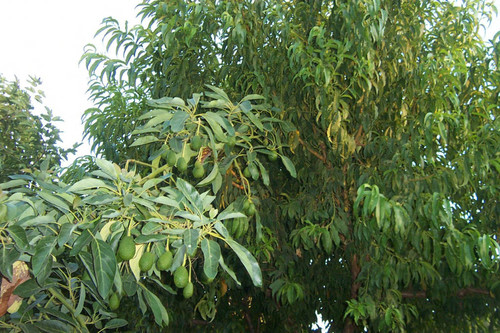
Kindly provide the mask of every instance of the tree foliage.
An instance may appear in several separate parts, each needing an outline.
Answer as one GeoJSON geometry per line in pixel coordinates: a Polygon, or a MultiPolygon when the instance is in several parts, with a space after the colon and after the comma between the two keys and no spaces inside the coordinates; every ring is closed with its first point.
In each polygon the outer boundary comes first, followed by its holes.
{"type": "Polygon", "coordinates": [[[499,35],[487,45],[479,36],[480,22],[489,16],[491,6],[480,0],[458,3],[431,1],[250,1],[229,0],[223,1],[145,1],[139,6],[144,25],[122,30],[116,20],[106,19],[98,33],[117,54],[116,58],[100,53],[90,45],[82,59],[93,77],[89,89],[97,107],[85,111],[86,135],[93,140],[93,149],[105,159],[95,159],[96,171],[70,182],[51,181],[43,169],[28,176],[15,176],[1,188],[10,192],[0,199],[5,210],[2,274],[10,279],[13,261],[30,262],[34,278],[17,288],[24,316],[12,314],[4,325],[42,328],[48,325],[106,328],[126,326],[154,331],[159,325],[170,331],[309,331],[319,312],[332,332],[379,331],[493,331],[499,329],[499,189],[499,35]],[[153,268],[140,273],[139,259],[145,250],[159,256],[168,251],[175,252],[169,273],[153,268]],[[121,239],[128,234],[135,238],[135,258],[121,262],[115,255],[121,239]],[[181,297],[176,269],[185,265],[194,288],[193,297],[181,297]],[[146,316],[129,316],[138,306],[146,316]]]}
{"type": "Polygon", "coordinates": [[[32,168],[40,168],[40,162],[50,156],[55,164],[60,164],[61,160],[67,158],[68,154],[74,153],[75,149],[64,149],[58,146],[60,141],[60,130],[53,124],[61,119],[53,116],[50,108],[45,108],[45,112],[39,116],[33,113],[34,107],[31,100],[33,98],[41,104],[44,93],[36,87],[42,83],[39,79],[30,78],[28,88],[21,88],[18,81],[9,81],[0,74],[0,181],[6,181],[8,175],[16,173],[23,169],[32,168]]]}

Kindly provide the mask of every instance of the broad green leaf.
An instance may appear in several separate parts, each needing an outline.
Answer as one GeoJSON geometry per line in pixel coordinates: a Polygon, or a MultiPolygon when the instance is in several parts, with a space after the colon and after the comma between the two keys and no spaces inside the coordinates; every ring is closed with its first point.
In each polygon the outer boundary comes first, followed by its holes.
{"type": "Polygon", "coordinates": [[[28,298],[33,295],[37,294],[42,289],[37,283],[35,279],[30,279],[26,281],[17,286],[15,290],[14,289],[14,294],[15,294],[23,298],[28,298]]]}
{"type": "Polygon", "coordinates": [[[110,177],[112,179],[116,179],[119,175],[119,174],[116,169],[112,162],[108,161],[104,159],[96,158],[95,161],[100,170],[110,177]]]}
{"type": "Polygon", "coordinates": [[[35,322],[34,327],[35,327],[44,332],[53,333],[66,333],[71,331],[70,326],[60,321],[56,320],[45,320],[41,321],[35,322]]]}
{"type": "Polygon", "coordinates": [[[145,182],[142,188],[143,190],[147,190],[154,186],[155,186],[164,181],[164,179],[160,178],[153,178],[155,179],[150,179],[145,182]]]}
{"type": "Polygon", "coordinates": [[[177,111],[173,116],[171,120],[170,119],[171,130],[176,133],[179,132],[184,129],[184,125],[186,121],[189,117],[189,114],[183,111],[177,111]]]}
{"type": "Polygon", "coordinates": [[[148,144],[159,141],[159,140],[156,136],[150,135],[142,137],[141,137],[135,140],[130,146],[131,147],[143,145],[148,144]]]}
{"type": "Polygon", "coordinates": [[[201,215],[203,208],[203,203],[199,193],[197,191],[194,186],[193,186],[184,180],[180,178],[178,178],[176,183],[178,188],[189,202],[191,203],[193,207],[192,208],[197,211],[194,213],[197,213],[201,215]]]}
{"type": "Polygon", "coordinates": [[[230,238],[229,233],[225,226],[220,221],[216,221],[214,225],[215,228],[221,236],[225,238],[230,238]]]}
{"type": "Polygon", "coordinates": [[[246,269],[250,276],[254,285],[258,287],[262,286],[262,274],[259,266],[256,260],[250,252],[244,247],[232,239],[225,239],[226,242],[237,255],[246,269]]]}
{"type": "Polygon", "coordinates": [[[116,272],[116,259],[115,254],[111,247],[107,243],[103,241],[98,239],[94,239],[92,243],[92,249],[93,263],[97,286],[99,294],[105,299],[107,298],[112,289],[111,288],[113,284],[114,280],[114,276],[116,272]]]}
{"type": "Polygon", "coordinates": [[[141,235],[135,238],[135,242],[139,244],[144,243],[156,242],[164,240],[165,240],[169,237],[165,234],[150,234],[148,235],[141,235]]]}
{"type": "Polygon", "coordinates": [[[287,157],[283,155],[280,155],[282,161],[285,167],[289,172],[292,177],[296,178],[297,176],[295,167],[292,161],[287,157]]]}
{"type": "Polygon", "coordinates": [[[261,174],[264,185],[269,186],[270,184],[269,174],[264,166],[259,160],[255,160],[260,170],[260,174],[261,174]]]}
{"type": "Polygon", "coordinates": [[[84,229],[81,233],[76,239],[70,252],[70,256],[74,256],[79,254],[82,249],[87,245],[89,244],[93,237],[91,233],[88,229],[84,229]]]}
{"type": "Polygon", "coordinates": [[[61,226],[58,237],[58,246],[62,246],[66,244],[70,238],[73,232],[77,227],[77,224],[70,223],[66,223],[61,226]]]}
{"type": "Polygon", "coordinates": [[[0,273],[8,279],[12,281],[13,267],[14,262],[18,260],[20,256],[20,254],[14,247],[10,248],[8,248],[4,246],[0,249],[0,273]]]}
{"type": "Polygon", "coordinates": [[[222,254],[219,259],[219,263],[220,265],[229,275],[237,284],[239,286],[241,286],[241,284],[237,278],[233,270],[225,264],[222,254]]]}
{"type": "Polygon", "coordinates": [[[203,117],[209,124],[215,136],[219,141],[224,142],[228,139],[222,130],[222,128],[220,124],[222,121],[218,115],[214,113],[210,112],[208,112],[203,115],[203,117]]]}
{"type": "Polygon", "coordinates": [[[128,322],[124,319],[116,318],[108,321],[105,326],[104,329],[114,329],[122,327],[128,325],[128,322]]]}
{"type": "Polygon", "coordinates": [[[227,209],[220,213],[217,217],[217,219],[221,221],[224,220],[234,218],[246,218],[247,216],[240,212],[236,212],[231,209],[233,208],[227,208],[227,209]]]}
{"type": "Polygon", "coordinates": [[[83,309],[85,303],[86,295],[86,288],[83,282],[80,285],[80,292],[79,299],[76,309],[75,307],[75,311],[74,315],[77,316],[80,314],[83,309]]]}
{"type": "Polygon", "coordinates": [[[179,247],[175,253],[175,254],[172,265],[170,269],[171,272],[174,272],[177,268],[181,266],[184,260],[184,257],[186,253],[186,245],[184,244],[180,247],[179,247]]]}
{"type": "Polygon", "coordinates": [[[7,230],[10,236],[14,241],[15,245],[22,250],[25,250],[28,244],[28,240],[26,234],[25,229],[18,225],[12,225],[7,228],[7,230]]]}
{"type": "Polygon", "coordinates": [[[110,186],[103,181],[99,179],[91,178],[87,178],[79,181],[74,184],[69,188],[68,189],[69,192],[77,192],[94,188],[105,188],[112,189],[110,186]]]}
{"type": "Polygon", "coordinates": [[[22,179],[16,179],[3,183],[0,184],[0,189],[5,190],[15,187],[23,186],[27,184],[27,181],[22,179]]]}
{"type": "Polygon", "coordinates": [[[189,256],[193,256],[195,253],[197,249],[197,245],[199,236],[199,230],[197,229],[187,229],[183,234],[183,240],[186,247],[186,251],[189,256]]]}
{"type": "Polygon", "coordinates": [[[23,227],[37,226],[42,225],[47,225],[56,222],[53,216],[41,215],[42,216],[37,216],[33,218],[29,218],[18,222],[17,225],[23,227]]]}
{"type": "Polygon", "coordinates": [[[252,104],[248,101],[245,101],[238,105],[240,109],[259,130],[264,131],[264,128],[262,122],[251,112],[252,108],[252,104]]]}
{"type": "Polygon", "coordinates": [[[168,314],[164,306],[158,297],[146,288],[142,287],[145,298],[154,315],[155,321],[160,327],[167,326],[169,323],[169,319],[168,314]]]}
{"type": "Polygon", "coordinates": [[[240,104],[242,102],[253,100],[261,99],[265,99],[266,98],[262,96],[257,94],[251,94],[246,96],[241,100],[240,104]]]}
{"type": "Polygon", "coordinates": [[[65,213],[69,211],[69,207],[67,203],[62,200],[54,195],[48,193],[43,191],[41,191],[37,193],[42,199],[48,202],[58,208],[65,213]]]}
{"type": "Polygon", "coordinates": [[[33,274],[41,285],[43,282],[50,274],[53,260],[52,261],[51,253],[55,246],[57,241],[56,237],[52,236],[47,236],[40,239],[35,247],[34,255],[31,257],[32,262],[32,266],[33,274]]]}
{"type": "Polygon", "coordinates": [[[204,264],[203,269],[206,276],[211,279],[215,278],[219,264],[219,260],[221,256],[221,251],[219,245],[214,240],[203,239],[201,243],[201,247],[204,257],[204,264]]]}

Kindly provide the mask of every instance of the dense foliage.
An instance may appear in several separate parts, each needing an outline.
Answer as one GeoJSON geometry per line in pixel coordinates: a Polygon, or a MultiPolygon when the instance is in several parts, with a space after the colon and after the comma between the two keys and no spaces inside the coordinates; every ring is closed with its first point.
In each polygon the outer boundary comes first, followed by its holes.
{"type": "Polygon", "coordinates": [[[21,169],[40,168],[40,163],[47,158],[52,158],[54,163],[58,164],[70,154],[74,153],[74,149],[64,149],[59,147],[60,137],[60,130],[53,124],[61,119],[54,117],[51,110],[46,108],[40,116],[33,113],[32,98],[41,103],[44,96],[42,91],[37,88],[41,81],[35,78],[30,78],[29,86],[23,89],[17,81],[10,81],[0,75],[0,181],[6,181],[9,174],[18,173],[21,169]]]}
{"type": "Polygon", "coordinates": [[[1,186],[6,193],[0,199],[3,247],[1,268],[3,276],[14,280],[17,267],[28,261],[33,278],[15,290],[23,299],[18,312],[2,317],[5,327],[76,330],[122,327],[147,331],[309,331],[319,312],[331,332],[384,331],[494,331],[500,328],[499,219],[499,72],[500,36],[487,44],[479,37],[480,22],[492,11],[483,1],[351,1],[209,0],[205,1],[145,1],[139,6],[144,25],[122,30],[114,19],[106,19],[100,31],[109,49],[116,48],[117,59],[89,47],[83,58],[92,76],[90,91],[97,108],[85,111],[86,133],[103,159],[95,159],[95,170],[80,180],[80,176],[69,177],[68,183],[51,178],[46,169],[13,178],[1,186]],[[130,315],[138,306],[145,315],[130,315]],[[153,252],[152,258],[143,258],[143,252],[153,252]]]}

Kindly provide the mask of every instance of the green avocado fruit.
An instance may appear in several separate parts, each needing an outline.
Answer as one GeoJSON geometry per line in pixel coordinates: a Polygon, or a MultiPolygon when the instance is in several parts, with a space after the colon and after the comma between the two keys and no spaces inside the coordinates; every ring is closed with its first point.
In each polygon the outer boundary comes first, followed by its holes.
{"type": "Polygon", "coordinates": [[[161,271],[165,271],[169,269],[172,265],[173,261],[173,256],[172,252],[168,251],[166,251],[161,255],[157,261],[156,265],[157,269],[161,271]]]}
{"type": "Polygon", "coordinates": [[[191,139],[190,145],[191,149],[195,150],[193,151],[197,151],[201,148],[202,144],[202,140],[200,136],[196,135],[191,139]]]}
{"type": "Polygon", "coordinates": [[[142,272],[146,272],[149,271],[152,267],[154,263],[155,256],[154,253],[150,252],[144,252],[139,261],[139,267],[142,272]]]}
{"type": "Polygon", "coordinates": [[[190,282],[184,287],[183,291],[183,295],[185,299],[192,297],[194,289],[193,283],[191,282],[190,282]]]}
{"type": "Polygon", "coordinates": [[[186,268],[187,267],[181,266],[177,268],[174,273],[174,283],[177,288],[185,288],[188,283],[188,272],[186,268]]]}
{"type": "Polygon", "coordinates": [[[204,167],[200,161],[196,161],[192,172],[194,177],[198,179],[203,177],[205,173],[204,167]]]}
{"type": "Polygon", "coordinates": [[[109,308],[113,311],[114,311],[118,309],[120,304],[120,300],[117,293],[112,293],[109,299],[109,308]]]}
{"type": "Polygon", "coordinates": [[[132,236],[124,236],[119,243],[118,252],[119,257],[125,261],[132,259],[135,255],[135,243],[132,236]]]}
{"type": "Polygon", "coordinates": [[[184,157],[180,157],[177,161],[177,169],[182,172],[186,171],[188,166],[187,163],[187,162],[184,157]]]}

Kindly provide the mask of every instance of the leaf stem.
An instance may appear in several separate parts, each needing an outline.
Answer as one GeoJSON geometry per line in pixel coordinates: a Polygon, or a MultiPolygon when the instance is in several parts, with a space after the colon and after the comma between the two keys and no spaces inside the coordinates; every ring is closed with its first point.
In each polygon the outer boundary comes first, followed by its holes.
{"type": "Polygon", "coordinates": [[[83,331],[84,332],[88,332],[85,321],[84,320],[80,315],[76,316],[75,315],[76,310],[75,309],[66,299],[66,298],[53,288],[48,288],[48,291],[67,308],[70,312],[76,319],[80,325],[83,331]]]}

